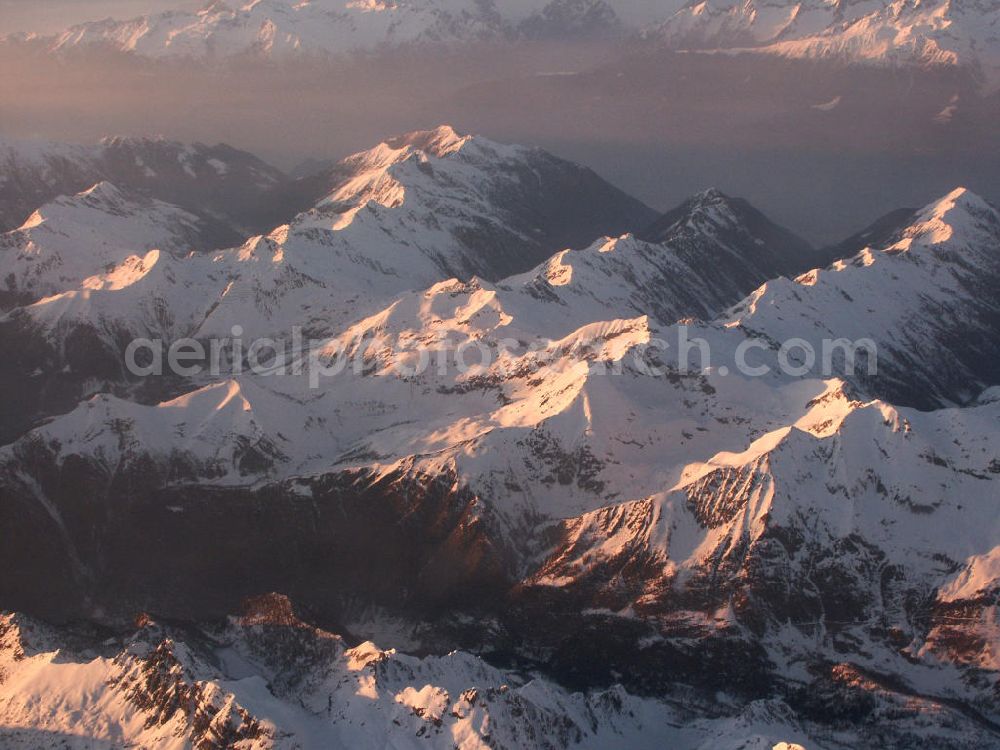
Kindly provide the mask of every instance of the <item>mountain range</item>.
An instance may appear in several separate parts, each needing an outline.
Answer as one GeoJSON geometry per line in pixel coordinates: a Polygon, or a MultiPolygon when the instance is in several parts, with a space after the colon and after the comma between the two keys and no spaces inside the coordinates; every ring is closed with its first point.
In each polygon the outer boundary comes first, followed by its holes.
{"type": "Polygon", "coordinates": [[[959,67],[969,70],[990,89],[996,89],[1000,68],[997,22],[1000,6],[995,0],[907,0],[903,2],[816,2],[812,1],[744,2],[709,0],[660,4],[634,0],[609,3],[602,0],[408,0],[400,2],[323,0],[253,0],[242,5],[213,2],[195,13],[171,11],[121,21],[109,19],[81,24],[51,36],[23,33],[8,36],[11,42],[29,42],[58,53],[99,44],[150,58],[227,58],[237,56],[341,56],[388,49],[503,41],[623,39],[677,49],[731,54],[746,52],[780,57],[899,66],[959,67]]]}
{"type": "Polygon", "coordinates": [[[115,140],[93,147],[7,145],[5,212],[24,221],[0,237],[3,295],[1,383],[9,394],[0,413],[0,607],[0,735],[7,746],[278,747],[728,747],[990,747],[999,735],[996,617],[1000,577],[995,506],[1000,497],[1000,212],[961,187],[916,210],[899,210],[832,248],[815,248],[741,200],[710,188],[660,216],[587,170],[536,149],[502,144],[443,126],[394,138],[295,181],[229,148],[115,140]],[[286,340],[297,327],[307,342],[280,365],[251,368],[248,351],[229,355],[223,370],[141,377],[124,366],[129,341],[286,340]],[[195,175],[238,172],[291,217],[228,248],[217,232],[247,233],[239,200],[220,188],[216,208],[177,201],[188,165],[195,175]],[[107,152],[126,145],[128,169],[113,170],[107,152]],[[856,351],[823,349],[833,339],[867,343],[856,351]]]}

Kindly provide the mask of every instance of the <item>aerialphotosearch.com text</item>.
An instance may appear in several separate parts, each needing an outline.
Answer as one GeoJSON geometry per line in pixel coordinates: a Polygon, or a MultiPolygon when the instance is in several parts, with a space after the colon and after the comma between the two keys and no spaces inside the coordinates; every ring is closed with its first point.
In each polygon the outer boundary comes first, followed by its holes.
{"type": "Polygon", "coordinates": [[[825,338],[815,341],[792,337],[782,342],[749,337],[732,346],[713,346],[708,339],[693,335],[686,325],[671,326],[666,336],[627,346],[616,355],[607,340],[573,342],[508,338],[492,340],[465,338],[455,341],[445,337],[428,341],[422,336],[417,344],[387,336],[367,338],[311,340],[296,326],[286,339],[262,338],[244,339],[242,326],[233,326],[230,337],[203,339],[183,338],[168,342],[158,339],[139,338],[130,342],[125,351],[125,368],[133,376],[225,377],[247,373],[263,377],[306,377],[310,388],[320,388],[326,380],[349,373],[356,375],[391,374],[405,378],[461,376],[487,374],[505,379],[529,371],[534,377],[546,370],[557,372],[587,361],[595,372],[619,373],[629,371],[652,377],[696,373],[761,377],[777,372],[790,377],[814,377],[853,376],[859,369],[869,376],[877,375],[877,345],[870,339],[825,338]]]}

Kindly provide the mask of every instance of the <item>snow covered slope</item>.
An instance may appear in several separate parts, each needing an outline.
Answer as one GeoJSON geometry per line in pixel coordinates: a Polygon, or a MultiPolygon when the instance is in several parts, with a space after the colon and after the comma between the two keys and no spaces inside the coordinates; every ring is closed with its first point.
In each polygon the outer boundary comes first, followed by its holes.
{"type": "Polygon", "coordinates": [[[240,4],[213,2],[197,13],[171,11],[123,21],[110,19],[81,24],[52,37],[16,36],[42,42],[54,52],[98,44],[150,57],[226,57],[249,55],[281,58],[301,54],[329,56],[415,45],[469,43],[498,40],[591,38],[597,36],[640,36],[665,43],[672,48],[754,52],[785,57],[896,65],[959,66],[975,71],[992,89],[1000,83],[1000,58],[997,23],[1000,6],[996,0],[895,0],[853,0],[846,2],[776,0],[741,2],[726,0],[656,3],[645,0],[504,0],[484,2],[473,0],[408,0],[401,2],[322,0],[255,0],[240,4]]]}
{"type": "Polygon", "coordinates": [[[222,144],[214,146],[190,145],[155,138],[108,137],[95,145],[76,145],[50,142],[24,141],[0,138],[0,229],[6,230],[18,228],[35,209],[61,195],[73,195],[102,181],[180,206],[202,217],[213,231],[211,244],[217,247],[236,243],[252,231],[264,231],[280,223],[272,207],[276,193],[287,181],[281,173],[250,154],[222,144]]]}
{"type": "Polygon", "coordinates": [[[162,338],[228,336],[233,325],[240,325],[246,336],[289,335],[296,325],[315,335],[335,333],[367,312],[375,312],[400,293],[454,276],[495,278],[530,268],[559,248],[602,233],[644,226],[654,215],[650,209],[604,182],[593,172],[535,149],[497,144],[481,137],[459,136],[448,126],[412,133],[346,159],[331,172],[310,182],[321,195],[315,207],[265,236],[251,238],[242,247],[181,258],[160,254],[147,260],[141,273],[109,273],[83,290],[69,288],[15,314],[62,338],[75,326],[88,325],[113,348],[125,333],[162,338]],[[589,218],[575,222],[581,211],[589,218]]]}
{"type": "MultiPolygon", "coordinates": [[[[429,285],[454,274],[496,276],[526,269],[567,245],[589,243],[595,236],[645,226],[656,214],[586,169],[534,149],[497,144],[478,137],[461,136],[444,126],[403,136],[346,159],[330,171],[284,190],[280,179],[267,189],[274,205],[318,204],[286,224],[233,248],[181,256],[159,248],[145,252],[162,230],[123,250],[122,262],[110,268],[101,245],[82,241],[97,227],[107,227],[107,242],[124,222],[116,207],[88,204],[86,216],[63,215],[60,231],[73,239],[75,263],[87,270],[88,285],[71,284],[44,292],[49,296],[0,319],[0,333],[9,348],[22,354],[0,363],[0,381],[19,389],[26,397],[5,404],[0,436],[12,438],[39,417],[69,411],[78,399],[107,389],[122,396],[129,389],[122,356],[128,342],[138,337],[172,341],[184,337],[229,339],[238,325],[246,340],[269,335],[288,342],[298,329],[305,339],[334,335],[364,315],[377,312],[406,290],[429,285]]],[[[135,221],[160,226],[165,220],[148,201],[135,221]]],[[[200,247],[213,247],[212,221],[202,219],[200,247]]],[[[183,392],[159,387],[142,400],[166,398],[183,392]]],[[[32,174],[48,177],[52,161],[40,157],[32,174]]],[[[6,305],[33,302],[32,296],[16,295],[6,305]]],[[[152,143],[150,147],[172,153],[175,145],[152,143]]],[[[244,181],[247,176],[234,167],[233,174],[244,181]]],[[[215,197],[228,199],[224,188],[215,197]]]]}
{"type": "MultiPolygon", "coordinates": [[[[988,326],[995,296],[977,293],[998,283],[996,211],[969,193],[959,190],[922,211],[898,241],[804,276],[769,282],[719,319],[684,331],[670,320],[712,311],[712,277],[687,268],[672,248],[624,238],[557,255],[537,270],[501,283],[447,281],[399,297],[382,309],[321,339],[298,375],[240,375],[157,406],[141,406],[99,395],[5,451],[10,481],[25,487],[16,467],[38,449],[62,467],[67,452],[128,472],[151,461],[170,475],[180,470],[201,482],[234,487],[342,472],[453,477],[489,503],[493,533],[503,546],[523,543],[517,531],[539,517],[568,517],[600,508],[610,500],[644,497],[681,481],[691,466],[721,452],[741,453],[763,434],[834,419],[815,410],[818,397],[850,410],[863,393],[890,393],[911,404],[966,401],[988,381],[997,330],[988,326]],[[776,343],[795,337],[811,340],[873,338],[880,348],[878,375],[846,372],[842,356],[824,381],[817,364],[803,376],[781,373],[776,343]],[[757,378],[735,372],[736,352],[747,339],[758,342],[755,353],[772,371],[757,378]],[[711,343],[712,363],[684,362],[678,343],[684,335],[711,343]],[[668,351],[649,350],[658,338],[673,343],[668,351]],[[321,364],[330,371],[317,379],[311,376],[321,364]]],[[[332,245],[307,246],[268,238],[213,256],[200,256],[203,267],[161,256],[132,285],[57,295],[21,311],[47,330],[64,330],[70,319],[110,332],[126,324],[111,311],[128,308],[133,335],[227,335],[234,322],[262,335],[303,321],[314,327],[350,316],[349,285],[371,298],[381,290],[343,272],[321,275],[332,245]],[[196,300],[185,314],[179,298],[196,300]],[[208,293],[224,285],[220,298],[208,293]]]]}
{"type": "Polygon", "coordinates": [[[758,52],[783,57],[897,65],[960,66],[976,71],[992,89],[1000,85],[1000,4],[993,0],[961,2],[915,0],[842,2],[731,2],[727,0],[703,0],[689,3],[663,23],[644,32],[675,47],[758,52]]]}
{"type": "Polygon", "coordinates": [[[124,21],[105,20],[78,25],[47,41],[57,50],[98,43],[152,57],[174,56],[195,57],[251,54],[277,57],[300,53],[338,55],[381,47],[430,43],[458,43],[485,40],[529,38],[568,38],[619,33],[621,22],[612,6],[603,0],[521,0],[482,3],[471,0],[408,0],[400,2],[325,0],[294,2],[287,0],[256,0],[234,5],[214,1],[197,13],[171,11],[124,21]]]}
{"type": "Polygon", "coordinates": [[[35,211],[19,229],[0,236],[0,278],[4,279],[5,294],[34,299],[81,287],[96,288],[100,285],[120,286],[130,282],[122,274],[120,266],[155,249],[172,254],[186,254],[193,249],[204,247],[203,225],[197,217],[175,206],[131,192],[122,191],[110,183],[102,182],[75,196],[58,198],[35,211]]]}
{"type": "Polygon", "coordinates": [[[792,280],[778,279],[763,286],[730,313],[724,324],[775,343],[798,337],[813,343],[819,352],[822,338],[870,339],[878,344],[878,376],[873,381],[860,372],[854,380],[862,389],[895,401],[929,408],[947,403],[969,403],[985,386],[994,385],[1000,357],[998,292],[1000,288],[1000,212],[970,191],[960,188],[916,213],[908,226],[878,244],[822,270],[817,269],[792,280]]]}
{"type": "Polygon", "coordinates": [[[817,748],[781,702],[761,702],[751,710],[720,717],[630,695],[620,687],[574,694],[541,677],[498,670],[464,652],[417,658],[365,642],[351,648],[342,638],[299,621],[286,598],[271,594],[250,601],[244,614],[219,625],[180,627],[143,617],[138,630],[110,637],[85,628],[56,629],[20,615],[0,615],[0,661],[5,679],[0,687],[0,739],[7,748],[85,748],[125,744],[155,750],[178,747],[323,750],[327,748],[460,748],[464,750],[501,750],[671,746],[680,749],[734,747],[751,738],[769,747],[793,740],[817,748]]]}
{"type": "Polygon", "coordinates": [[[427,271],[415,270],[428,263],[437,268],[432,280],[451,277],[497,279],[528,270],[562,248],[585,246],[601,235],[616,235],[646,227],[656,216],[651,209],[602,180],[590,170],[537,149],[497,143],[481,136],[460,135],[449,125],[392,138],[374,148],[346,158],[331,169],[304,181],[306,190],[312,190],[316,209],[292,223],[292,230],[317,226],[348,231],[377,223],[392,244],[413,246],[398,260],[374,246],[369,252],[386,268],[396,266],[420,285],[429,284],[427,271]],[[380,212],[378,207],[405,211],[380,212]]]}
{"type": "Polygon", "coordinates": [[[207,740],[253,747],[344,744],[530,747],[738,747],[748,742],[850,747],[866,736],[897,747],[917,736],[940,748],[996,744],[996,635],[1000,404],[996,390],[1000,359],[1000,213],[963,188],[850,241],[857,254],[795,276],[824,257],[743,203],[709,190],[641,232],[554,253],[573,206],[612,190],[599,181],[575,194],[566,189],[582,172],[539,152],[466,137],[444,127],[396,138],[344,161],[315,180],[316,207],[239,247],[181,256],[167,249],[130,248],[139,229],[181,246],[190,216],[161,202],[133,200],[108,184],[45,208],[24,236],[63,258],[60,230],[86,239],[85,227],[107,225],[106,242],[86,244],[88,264],[44,279],[69,286],[0,320],[14,354],[0,376],[41,400],[62,394],[59,407],[34,411],[0,449],[0,602],[57,619],[86,618],[117,627],[141,610],[202,622],[231,613],[244,597],[279,590],[364,640],[385,632],[430,655],[463,647],[516,667],[503,672],[462,653],[416,659],[345,642],[299,623],[283,604],[223,627],[147,625],[124,641],[87,642],[73,629],[48,632],[18,615],[5,617],[3,674],[0,725],[29,747],[40,729],[68,742],[67,716],[81,716],[90,733],[155,746],[207,740]],[[88,365],[96,350],[119,354],[131,336],[229,338],[236,324],[249,339],[305,327],[312,342],[287,371],[201,373],[148,388],[88,365]],[[781,344],[796,337],[822,351],[824,338],[870,339],[878,350],[878,371],[850,370],[844,352],[795,372],[782,362],[781,344]],[[590,692],[575,696],[545,680],[522,681],[521,666],[590,692]],[[708,359],[685,351],[684,338],[710,346],[708,359]],[[750,364],[770,367],[757,376],[738,365],[751,344],[750,364]],[[684,711],[625,693],[665,696],[684,711]]]}

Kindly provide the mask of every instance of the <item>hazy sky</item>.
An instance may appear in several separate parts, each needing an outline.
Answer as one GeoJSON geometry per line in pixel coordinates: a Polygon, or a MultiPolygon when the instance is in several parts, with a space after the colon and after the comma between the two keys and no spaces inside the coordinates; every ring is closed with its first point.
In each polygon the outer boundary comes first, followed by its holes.
{"type": "Polygon", "coordinates": [[[207,0],[0,0],[0,35],[11,32],[22,31],[53,32],[79,22],[109,17],[126,18],[157,10],[176,9],[195,10],[205,5],[207,0]]]}

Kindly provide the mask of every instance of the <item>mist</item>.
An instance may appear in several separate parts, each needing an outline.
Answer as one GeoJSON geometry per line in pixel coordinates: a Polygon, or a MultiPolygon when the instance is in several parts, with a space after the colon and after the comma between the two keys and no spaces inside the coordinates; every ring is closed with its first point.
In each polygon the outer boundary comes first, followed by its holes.
{"type": "Polygon", "coordinates": [[[245,58],[222,62],[150,61],[97,48],[54,59],[28,44],[5,47],[0,54],[0,135],[90,143],[108,134],[157,135],[184,141],[224,142],[253,152],[285,170],[308,158],[334,159],[371,146],[389,135],[443,123],[500,140],[540,146],[589,166],[655,208],[664,210],[709,185],[747,199],[815,244],[835,241],[895,207],[921,205],[961,183],[993,200],[1000,197],[1000,97],[982,97],[972,80],[955,70],[913,73],[758,58],[664,53],[608,41],[545,44],[485,45],[429,54],[414,50],[358,55],[348,60],[300,60],[277,63],[245,58]]]}

